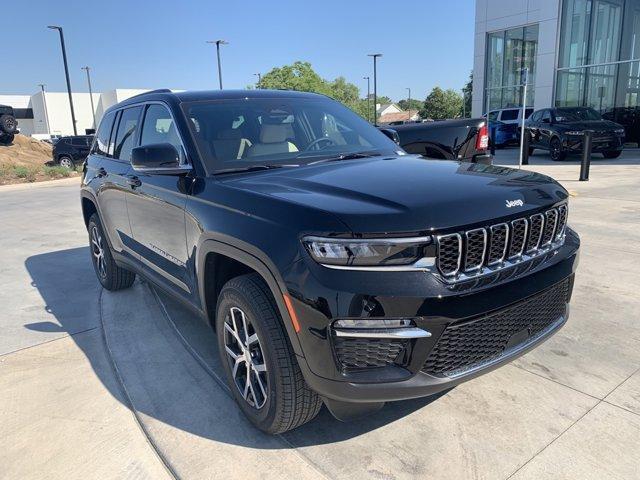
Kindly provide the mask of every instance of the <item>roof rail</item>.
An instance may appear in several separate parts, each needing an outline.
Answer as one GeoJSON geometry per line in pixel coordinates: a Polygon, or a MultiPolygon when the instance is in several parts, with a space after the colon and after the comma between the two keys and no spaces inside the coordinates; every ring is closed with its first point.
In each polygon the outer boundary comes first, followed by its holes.
{"type": "Polygon", "coordinates": [[[150,94],[163,93],[171,93],[171,90],[166,88],[162,88],[164,89],[157,89],[149,91],[143,92],[141,93],[128,98],[128,99],[150,94]]]}

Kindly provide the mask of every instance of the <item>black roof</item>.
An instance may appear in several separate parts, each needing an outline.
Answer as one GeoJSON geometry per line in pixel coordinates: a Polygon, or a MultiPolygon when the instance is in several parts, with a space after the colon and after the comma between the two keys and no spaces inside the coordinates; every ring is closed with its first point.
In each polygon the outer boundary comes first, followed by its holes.
{"type": "Polygon", "coordinates": [[[327,98],[323,95],[314,93],[288,90],[270,90],[266,89],[246,90],[214,90],[173,92],[167,89],[161,89],[142,93],[129,98],[112,107],[108,110],[135,103],[142,101],[155,100],[164,100],[177,103],[186,102],[227,99],[231,100],[235,99],[252,98],[289,98],[293,97],[304,98],[327,98]]]}

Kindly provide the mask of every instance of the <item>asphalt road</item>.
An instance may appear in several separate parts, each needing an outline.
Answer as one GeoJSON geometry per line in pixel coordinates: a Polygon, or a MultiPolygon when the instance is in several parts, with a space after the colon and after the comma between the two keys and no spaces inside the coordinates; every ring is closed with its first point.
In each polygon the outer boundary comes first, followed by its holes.
{"type": "MultiPolygon", "coordinates": [[[[594,162],[589,183],[577,182],[577,160],[557,165],[534,155],[535,169],[554,175],[572,192],[570,222],[582,235],[583,247],[569,322],[555,337],[517,361],[438,397],[390,404],[366,420],[345,424],[336,421],[324,410],[313,422],[285,435],[272,437],[261,434],[245,421],[222,383],[211,331],[181,307],[140,280],[128,291],[113,293],[100,290],[92,270],[79,205],[77,181],[62,181],[47,185],[0,188],[0,330],[0,479],[52,478],[289,478],[392,479],[396,478],[579,479],[638,479],[640,474],[640,282],[637,271],[640,260],[640,162],[633,151],[618,162],[594,162]]],[[[514,164],[515,149],[497,152],[499,162],[514,164]]]]}

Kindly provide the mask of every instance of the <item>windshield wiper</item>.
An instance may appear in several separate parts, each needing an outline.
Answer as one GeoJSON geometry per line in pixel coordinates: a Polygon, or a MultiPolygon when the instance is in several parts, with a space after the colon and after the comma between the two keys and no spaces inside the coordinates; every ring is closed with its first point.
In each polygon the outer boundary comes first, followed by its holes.
{"type": "Polygon", "coordinates": [[[354,152],[350,153],[343,153],[336,156],[323,159],[311,162],[307,165],[311,165],[323,163],[336,161],[357,159],[374,157],[382,155],[380,153],[370,152],[354,152]]]}
{"type": "Polygon", "coordinates": [[[242,167],[225,169],[219,170],[214,173],[214,175],[230,174],[235,173],[240,173],[256,171],[273,169],[285,167],[285,166],[290,167],[299,166],[288,164],[284,165],[276,164],[265,164],[261,165],[254,165],[246,167],[242,167]]]}

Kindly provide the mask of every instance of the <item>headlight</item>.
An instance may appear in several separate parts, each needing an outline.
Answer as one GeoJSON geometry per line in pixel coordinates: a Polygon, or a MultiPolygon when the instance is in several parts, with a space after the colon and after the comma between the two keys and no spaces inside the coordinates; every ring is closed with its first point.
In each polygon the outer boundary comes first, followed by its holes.
{"type": "Polygon", "coordinates": [[[582,131],[569,131],[565,132],[566,135],[575,136],[580,136],[584,135],[584,132],[582,131]]]}
{"type": "Polygon", "coordinates": [[[314,260],[321,264],[343,266],[385,266],[410,265],[424,257],[425,247],[432,243],[432,237],[393,238],[385,239],[344,239],[313,237],[306,237],[302,240],[305,247],[314,260]]]}
{"type": "Polygon", "coordinates": [[[616,129],[615,132],[616,135],[623,136],[625,135],[625,130],[623,129],[616,129]]]}

